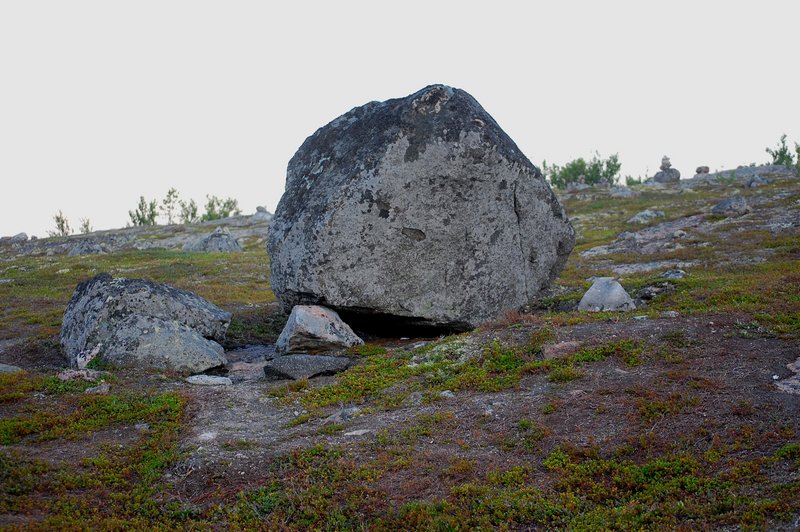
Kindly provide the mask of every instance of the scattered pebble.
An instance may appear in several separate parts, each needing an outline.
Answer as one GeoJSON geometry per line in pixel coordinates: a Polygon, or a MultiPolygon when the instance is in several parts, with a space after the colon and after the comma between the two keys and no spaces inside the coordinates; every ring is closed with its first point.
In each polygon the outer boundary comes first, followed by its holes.
{"type": "Polygon", "coordinates": [[[344,432],[344,436],[361,436],[369,433],[372,431],[369,429],[360,429],[358,430],[353,431],[345,433],[344,432]]]}
{"type": "Polygon", "coordinates": [[[208,431],[202,433],[197,436],[197,440],[202,441],[210,441],[216,438],[217,434],[217,433],[212,431],[208,431]]]}
{"type": "Polygon", "coordinates": [[[68,268],[64,268],[66,269],[61,269],[56,272],[58,274],[65,274],[70,272],[71,270],[68,268]]]}
{"type": "Polygon", "coordinates": [[[780,377],[777,375],[773,375],[772,378],[774,380],[779,380],[780,377]]]}
{"type": "Polygon", "coordinates": [[[647,320],[648,318],[648,316],[644,315],[637,315],[639,316],[634,316],[633,319],[639,321],[647,320]]]}
{"type": "Polygon", "coordinates": [[[185,381],[191,384],[200,385],[222,385],[226,386],[234,384],[231,379],[227,377],[204,375],[200,375],[194,375],[186,378],[185,381]]]}
{"type": "Polygon", "coordinates": [[[672,310],[668,311],[664,311],[659,315],[663,318],[676,318],[680,316],[680,313],[677,311],[672,310]]]}
{"type": "Polygon", "coordinates": [[[111,388],[109,383],[102,383],[97,386],[91,387],[84,390],[84,394],[92,394],[105,395],[109,393],[111,388]]]}
{"type": "Polygon", "coordinates": [[[440,393],[439,395],[444,398],[454,398],[455,396],[455,394],[450,390],[445,390],[441,392],[440,393]]]}
{"type": "Polygon", "coordinates": [[[661,274],[661,277],[669,279],[680,279],[686,276],[686,272],[680,269],[673,269],[665,272],[661,274]]]}
{"type": "Polygon", "coordinates": [[[110,374],[105,371],[100,371],[89,369],[68,369],[60,372],[55,376],[60,380],[66,382],[66,381],[83,380],[91,382],[93,381],[97,381],[110,374]]]}

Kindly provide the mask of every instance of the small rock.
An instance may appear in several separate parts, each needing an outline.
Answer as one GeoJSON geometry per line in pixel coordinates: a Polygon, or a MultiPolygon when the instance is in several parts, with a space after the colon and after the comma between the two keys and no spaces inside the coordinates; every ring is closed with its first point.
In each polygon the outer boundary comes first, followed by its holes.
{"type": "Polygon", "coordinates": [[[578,306],[578,310],[593,311],[591,312],[604,311],[621,311],[632,310],[636,308],[634,302],[622,286],[614,278],[608,277],[601,277],[595,279],[592,285],[583,296],[578,306]]]}
{"type": "Polygon", "coordinates": [[[708,174],[710,170],[708,166],[698,166],[696,169],[696,174],[708,174]]]}
{"type": "Polygon", "coordinates": [[[648,209],[638,213],[629,219],[628,223],[640,224],[644,224],[648,223],[654,219],[665,216],[664,212],[648,209]]]}
{"type": "Polygon", "coordinates": [[[347,357],[301,354],[291,354],[278,357],[266,363],[264,370],[265,376],[269,379],[289,379],[294,380],[335,374],[345,370],[350,366],[351,360],[347,357]]]}
{"type": "Polygon", "coordinates": [[[266,208],[262,206],[258,206],[256,209],[256,213],[252,215],[252,221],[270,221],[274,215],[268,212],[266,208]]]}
{"type": "Polygon", "coordinates": [[[349,421],[358,415],[362,410],[356,406],[352,406],[341,409],[333,414],[329,416],[325,419],[324,423],[344,423],[349,421]]]}
{"type": "Polygon", "coordinates": [[[16,373],[24,371],[22,368],[15,366],[2,363],[0,363],[0,374],[7,373],[16,373]]]}
{"type": "Polygon", "coordinates": [[[57,373],[56,378],[64,382],[78,380],[82,380],[90,382],[97,381],[104,377],[109,375],[109,373],[105,371],[100,371],[89,369],[68,369],[57,373]]]}
{"type": "Polygon", "coordinates": [[[150,425],[149,424],[144,422],[139,422],[141,423],[138,423],[134,426],[135,430],[142,432],[146,432],[150,429],[150,425]]]}
{"type": "Polygon", "coordinates": [[[711,209],[712,214],[731,216],[741,216],[750,212],[750,208],[747,203],[744,197],[737,195],[720,202],[711,209]]]}
{"type": "Polygon", "coordinates": [[[573,355],[575,353],[580,349],[580,343],[576,341],[565,341],[551,344],[545,344],[542,348],[542,354],[544,359],[550,359],[561,358],[573,355]]]}
{"type": "Polygon", "coordinates": [[[335,350],[363,344],[363,340],[357,336],[347,324],[343,322],[336,312],[325,307],[314,305],[297,305],[292,310],[285,326],[276,343],[276,352],[281,353],[304,353],[308,354],[328,352],[335,350]]]}
{"type": "Polygon", "coordinates": [[[23,243],[28,241],[28,236],[26,233],[22,232],[10,237],[10,243],[15,244],[23,243]]]}
{"type": "Polygon", "coordinates": [[[640,315],[636,316],[633,316],[633,319],[639,321],[644,321],[648,319],[648,316],[644,315],[640,315]]]}
{"type": "Polygon", "coordinates": [[[672,167],[669,157],[665,155],[662,159],[660,167],[660,171],[655,174],[652,179],[653,183],[666,184],[674,184],[680,182],[680,172],[676,169],[672,167]]]}
{"type": "Polygon", "coordinates": [[[610,188],[609,197],[616,198],[631,198],[640,195],[640,193],[628,187],[624,186],[610,188]]]}
{"type": "Polygon", "coordinates": [[[665,318],[676,318],[680,316],[680,313],[677,311],[671,310],[669,311],[665,311],[660,313],[660,317],[665,318]]]}
{"type": "Polygon", "coordinates": [[[667,279],[681,279],[686,276],[686,272],[680,269],[674,269],[663,272],[660,276],[667,279]]]}
{"type": "Polygon", "coordinates": [[[344,432],[344,436],[362,436],[371,432],[373,432],[369,429],[360,429],[358,430],[353,431],[345,433],[344,432]]]}
{"type": "Polygon", "coordinates": [[[417,407],[421,406],[423,399],[423,394],[420,392],[413,392],[406,397],[402,404],[407,407],[417,407]]]}
{"type": "Polygon", "coordinates": [[[185,379],[185,381],[191,384],[200,385],[220,385],[227,386],[233,384],[231,379],[227,377],[207,375],[199,374],[201,375],[193,375],[185,379]]]}
{"type": "Polygon", "coordinates": [[[91,387],[84,390],[84,394],[92,394],[105,395],[109,393],[111,388],[109,383],[102,383],[97,386],[91,387]]]}
{"type": "Polygon", "coordinates": [[[754,188],[768,184],[769,184],[769,180],[757,174],[756,173],[747,183],[747,188],[754,188]]]}
{"type": "Polygon", "coordinates": [[[677,230],[672,233],[672,238],[675,239],[681,239],[686,237],[687,235],[686,231],[681,230],[677,230]]]}
{"type": "Polygon", "coordinates": [[[663,282],[656,284],[643,287],[638,293],[638,297],[643,300],[651,300],[662,294],[672,292],[676,289],[675,286],[667,282],[663,282]]]}
{"type": "Polygon", "coordinates": [[[445,390],[439,393],[440,397],[445,398],[454,398],[455,396],[454,392],[453,392],[450,390],[445,390]]]}

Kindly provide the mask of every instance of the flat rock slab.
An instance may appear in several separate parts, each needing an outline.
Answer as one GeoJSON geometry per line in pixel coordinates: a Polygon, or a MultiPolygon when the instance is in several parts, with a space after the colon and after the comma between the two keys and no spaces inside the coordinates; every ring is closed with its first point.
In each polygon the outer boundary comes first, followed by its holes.
{"type": "Polygon", "coordinates": [[[191,384],[198,385],[221,386],[228,386],[233,384],[232,380],[228,377],[207,375],[193,375],[186,378],[185,381],[191,384]]]}
{"type": "Polygon", "coordinates": [[[333,356],[300,354],[292,354],[278,357],[268,362],[264,367],[264,373],[267,378],[273,380],[312,378],[320,376],[336,374],[348,368],[352,362],[350,358],[333,356]]]}
{"type": "Polygon", "coordinates": [[[8,374],[9,373],[15,373],[21,372],[25,371],[21,368],[16,366],[0,363],[0,374],[4,373],[8,374]]]}

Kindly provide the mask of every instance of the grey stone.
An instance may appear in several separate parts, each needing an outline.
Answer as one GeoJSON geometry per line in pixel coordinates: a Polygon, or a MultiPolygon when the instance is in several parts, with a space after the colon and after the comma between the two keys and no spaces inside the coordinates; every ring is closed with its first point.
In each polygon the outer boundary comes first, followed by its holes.
{"type": "Polygon", "coordinates": [[[201,374],[199,375],[193,375],[186,378],[185,381],[191,384],[197,385],[226,386],[232,385],[233,383],[229,377],[206,375],[201,374]]]}
{"type": "Polygon", "coordinates": [[[196,252],[242,252],[242,247],[232,235],[230,231],[227,227],[217,227],[211,234],[200,238],[192,242],[186,243],[183,247],[183,251],[196,252]]]}
{"type": "Polygon", "coordinates": [[[622,286],[615,279],[608,277],[601,277],[595,279],[592,285],[582,298],[578,306],[579,310],[592,311],[624,311],[636,309],[634,302],[622,286]]]}
{"type": "Polygon", "coordinates": [[[7,373],[16,373],[24,371],[22,368],[15,366],[2,363],[0,363],[0,374],[7,373]]]}
{"type": "Polygon", "coordinates": [[[256,209],[256,213],[251,216],[254,221],[267,221],[267,222],[271,220],[273,216],[272,214],[268,212],[266,208],[262,206],[258,206],[256,209]]]}
{"type": "Polygon", "coordinates": [[[677,169],[673,168],[668,169],[659,171],[652,178],[655,183],[666,184],[676,184],[680,182],[680,173],[677,169]]]}
{"type": "Polygon", "coordinates": [[[618,186],[610,189],[609,196],[613,198],[631,198],[640,195],[640,193],[628,187],[624,186],[618,186]]]}
{"type": "Polygon", "coordinates": [[[698,166],[696,169],[696,173],[697,175],[702,174],[708,174],[710,170],[708,166],[698,166]]]}
{"type": "Polygon", "coordinates": [[[69,360],[74,367],[96,355],[105,361],[120,365],[133,365],[195,373],[225,364],[224,350],[215,340],[223,340],[232,315],[194,294],[162,284],[136,279],[113,278],[107,274],[101,274],[91,279],[79,284],[69,303],[64,316],[60,339],[69,360]]]}
{"type": "Polygon", "coordinates": [[[712,214],[731,216],[741,216],[750,212],[750,209],[745,198],[739,195],[736,195],[723,201],[714,206],[711,210],[712,214]]]}
{"type": "Polygon", "coordinates": [[[350,407],[346,407],[339,410],[325,419],[325,423],[343,423],[347,422],[351,420],[356,416],[361,413],[361,409],[355,405],[350,407]]]}
{"type": "Polygon", "coordinates": [[[443,398],[454,398],[455,396],[454,392],[453,392],[450,390],[445,390],[439,393],[439,395],[443,398]]]}
{"type": "Polygon", "coordinates": [[[312,378],[325,375],[332,375],[345,370],[350,366],[351,360],[346,357],[329,356],[323,355],[291,354],[278,357],[268,362],[264,367],[265,376],[269,379],[277,380],[286,379],[296,380],[303,378],[312,378]]]}
{"type": "Polygon", "coordinates": [[[110,375],[110,372],[88,369],[84,368],[85,369],[67,369],[60,372],[56,375],[57,379],[64,382],[80,380],[91,382],[97,381],[110,375]]]}
{"type": "Polygon", "coordinates": [[[10,237],[10,241],[12,244],[17,243],[17,244],[27,242],[28,240],[28,236],[26,233],[22,232],[10,237]]]}
{"type": "Polygon", "coordinates": [[[98,254],[102,254],[107,252],[107,248],[92,240],[83,240],[76,243],[69,251],[68,256],[74,257],[75,256],[80,256],[98,254]]]}
{"type": "Polygon", "coordinates": [[[665,155],[665,156],[662,157],[661,165],[660,166],[660,170],[665,171],[666,171],[670,169],[672,165],[669,157],[665,155]]]}
{"type": "Polygon", "coordinates": [[[647,210],[639,212],[628,220],[628,223],[645,224],[657,218],[665,216],[664,212],[647,209],[647,210]]]}
{"type": "Polygon", "coordinates": [[[757,174],[750,178],[746,185],[749,188],[754,188],[768,184],[769,184],[769,180],[757,174]]]}
{"type": "Polygon", "coordinates": [[[574,229],[545,179],[485,110],[465,91],[435,84],[407,97],[358,107],[323,127],[306,140],[289,163],[284,194],[271,221],[268,240],[272,288],[286,311],[299,304],[323,304],[335,310],[391,317],[394,323],[412,323],[466,329],[525,305],[561,271],[574,244],[574,229]]]}
{"type": "Polygon", "coordinates": [[[686,272],[680,269],[674,269],[663,272],[660,276],[667,279],[681,279],[686,276],[686,272]]]}
{"type": "Polygon", "coordinates": [[[83,393],[88,394],[107,395],[110,391],[111,387],[109,383],[104,382],[96,386],[85,389],[83,393]]]}
{"type": "Polygon", "coordinates": [[[285,326],[276,343],[276,352],[281,353],[305,353],[309,354],[322,353],[363,344],[363,340],[357,336],[347,324],[343,322],[335,311],[321,306],[311,305],[298,305],[293,308],[285,326]]]}

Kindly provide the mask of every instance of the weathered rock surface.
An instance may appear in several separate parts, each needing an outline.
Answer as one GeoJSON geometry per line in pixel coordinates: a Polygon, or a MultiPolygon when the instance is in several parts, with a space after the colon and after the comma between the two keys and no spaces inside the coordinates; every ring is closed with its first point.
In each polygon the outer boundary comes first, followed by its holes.
{"type": "Polygon", "coordinates": [[[311,354],[328,352],[345,348],[364,343],[340,317],[335,311],[324,307],[313,305],[298,305],[293,308],[285,326],[276,343],[276,352],[281,353],[302,353],[311,354]]]}
{"type": "Polygon", "coordinates": [[[609,197],[616,198],[630,198],[635,197],[640,195],[641,193],[630,188],[626,186],[618,186],[616,187],[612,187],[609,192],[609,197]]]}
{"type": "Polygon", "coordinates": [[[750,209],[745,198],[739,195],[737,195],[722,201],[713,207],[711,211],[714,214],[729,216],[741,216],[750,212],[750,209]]]}
{"type": "Polygon", "coordinates": [[[229,229],[225,227],[218,227],[209,235],[200,238],[183,246],[183,251],[198,252],[241,252],[242,248],[238,241],[232,235],[229,229]]]}
{"type": "Polygon", "coordinates": [[[120,365],[142,366],[196,373],[225,364],[224,349],[215,340],[223,340],[232,315],[193,293],[145,280],[114,278],[107,274],[101,274],[91,279],[79,284],[69,303],[64,316],[60,339],[66,354],[73,366],[95,354],[105,361],[120,365]]]}
{"type": "Polygon", "coordinates": [[[615,279],[608,277],[601,277],[595,279],[592,285],[583,296],[578,306],[579,310],[591,311],[595,312],[600,311],[620,311],[633,310],[636,308],[632,299],[621,285],[615,279]]]}
{"type": "Polygon", "coordinates": [[[7,373],[16,373],[21,372],[24,370],[21,368],[13,365],[3,364],[5,363],[0,363],[0,374],[7,373]]]}
{"type": "Polygon", "coordinates": [[[680,182],[680,172],[676,169],[672,167],[669,157],[665,155],[662,159],[660,167],[660,171],[653,176],[653,180],[655,183],[668,184],[674,184],[680,182]]]}
{"type": "Polygon", "coordinates": [[[218,386],[228,386],[233,384],[232,380],[227,377],[221,376],[205,375],[201,374],[199,375],[193,375],[186,378],[185,381],[191,384],[197,385],[218,386]]]}
{"type": "Polygon", "coordinates": [[[677,169],[673,168],[668,168],[670,169],[658,171],[653,177],[653,181],[657,183],[666,184],[676,184],[680,182],[680,173],[677,169]]]}
{"type": "Polygon", "coordinates": [[[657,218],[665,216],[664,212],[650,209],[647,209],[638,213],[629,219],[627,223],[641,224],[645,224],[657,218]]]}
{"type": "Polygon", "coordinates": [[[291,354],[277,357],[267,362],[264,368],[265,376],[269,379],[274,379],[278,380],[287,379],[297,380],[303,378],[312,378],[325,375],[332,375],[343,371],[351,365],[351,359],[344,357],[321,355],[291,354]]]}
{"type": "Polygon", "coordinates": [[[67,256],[79,256],[97,254],[102,254],[107,252],[107,248],[96,242],[91,240],[83,240],[76,243],[69,252],[67,256]]]}
{"type": "Polygon", "coordinates": [[[271,221],[268,240],[272,288],[286,311],[298,304],[321,304],[341,312],[392,316],[393,321],[465,329],[527,303],[560,272],[574,244],[574,232],[562,208],[541,174],[475,99],[462,90],[436,84],[404,98],[366,104],[354,109],[309,136],[289,163],[285,192],[271,221]]]}

